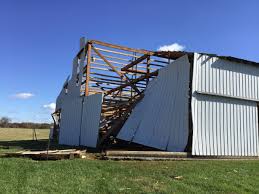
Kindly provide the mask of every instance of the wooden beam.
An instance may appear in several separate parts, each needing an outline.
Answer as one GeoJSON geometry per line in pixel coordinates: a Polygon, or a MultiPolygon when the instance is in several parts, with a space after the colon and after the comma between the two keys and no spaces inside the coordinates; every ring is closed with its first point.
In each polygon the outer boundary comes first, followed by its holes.
{"type": "Polygon", "coordinates": [[[115,76],[103,74],[94,72],[91,72],[91,74],[103,77],[108,77],[117,79],[121,79],[120,78],[115,76]]]}
{"type": "Polygon", "coordinates": [[[153,72],[148,75],[146,75],[140,76],[140,77],[133,80],[129,83],[126,83],[116,88],[110,90],[106,92],[106,95],[108,95],[114,92],[115,91],[120,90],[126,87],[132,85],[130,84],[134,84],[136,83],[152,76],[157,76],[158,74],[158,70],[157,70],[153,72]]]}
{"type": "Polygon", "coordinates": [[[187,54],[188,55],[192,54],[188,52],[178,51],[168,51],[170,52],[166,51],[156,51],[158,52],[154,52],[154,56],[161,57],[169,59],[171,59],[175,60],[187,54]]]}
{"type": "Polygon", "coordinates": [[[141,74],[146,74],[146,71],[140,70],[127,69],[123,71],[134,73],[141,74]]]}
{"type": "Polygon", "coordinates": [[[144,55],[134,61],[133,61],[124,67],[120,69],[122,70],[123,71],[124,71],[134,66],[135,65],[136,65],[146,59],[149,55],[145,54],[144,55]]]}
{"type": "Polygon", "coordinates": [[[122,73],[120,73],[108,60],[95,48],[93,46],[92,48],[99,57],[108,65],[112,68],[114,72],[116,72],[122,79],[123,75],[122,73]]]}
{"type": "Polygon", "coordinates": [[[133,84],[131,84],[129,78],[128,80],[127,76],[118,71],[103,55],[96,49],[93,47],[92,48],[101,59],[104,59],[102,60],[108,64],[106,65],[109,65],[113,70],[115,72],[125,81],[127,81],[132,88],[139,94],[140,94],[140,92],[137,87],[133,84]]]}
{"type": "Polygon", "coordinates": [[[131,52],[135,52],[145,54],[153,55],[154,52],[149,51],[142,49],[135,49],[123,46],[116,45],[108,43],[103,42],[96,40],[89,40],[91,41],[87,41],[89,42],[100,45],[112,48],[123,50],[131,52]]]}
{"type": "Polygon", "coordinates": [[[92,45],[88,43],[87,46],[87,58],[86,73],[85,88],[85,96],[88,96],[89,94],[89,86],[90,76],[90,72],[91,56],[91,51],[92,45]]]}
{"type": "Polygon", "coordinates": [[[107,132],[98,142],[98,147],[105,143],[111,134],[116,135],[117,135],[124,123],[128,117],[128,115],[136,105],[144,96],[143,92],[142,94],[139,95],[137,99],[134,100],[136,101],[131,102],[129,106],[128,106],[126,111],[124,111],[124,113],[116,123],[114,123],[114,124],[107,132]]]}

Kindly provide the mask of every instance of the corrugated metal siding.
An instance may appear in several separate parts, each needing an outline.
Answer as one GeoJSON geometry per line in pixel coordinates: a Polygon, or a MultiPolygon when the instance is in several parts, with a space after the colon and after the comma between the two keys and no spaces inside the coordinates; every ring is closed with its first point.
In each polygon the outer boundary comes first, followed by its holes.
{"type": "Polygon", "coordinates": [[[84,62],[84,58],[83,58],[79,60],[76,56],[73,61],[73,63],[72,76],[68,83],[68,95],[72,97],[79,97],[81,92],[80,91],[81,87],[79,83],[83,82],[82,81],[83,73],[84,62]],[[77,77],[77,73],[79,69],[79,74],[77,77]]]}
{"type": "Polygon", "coordinates": [[[64,86],[68,83],[69,79],[69,75],[63,85],[62,89],[56,100],[56,108],[54,109],[58,110],[61,109],[62,105],[63,102],[66,97],[66,92],[64,88],[64,86]]]}
{"type": "Polygon", "coordinates": [[[159,70],[159,76],[151,82],[152,84],[145,92],[145,96],[139,104],[135,108],[121,130],[117,137],[129,141],[164,150],[175,151],[183,151],[187,143],[188,135],[188,99],[189,77],[190,65],[187,56],[183,56],[166,67],[159,70]]]}
{"type": "Polygon", "coordinates": [[[80,133],[81,128],[82,108],[82,99],[80,96],[80,84],[77,84],[82,82],[84,62],[84,56],[82,53],[81,59],[77,58],[76,56],[73,60],[72,76],[69,82],[67,79],[68,85],[68,92],[69,93],[65,94],[65,90],[63,88],[60,95],[57,99],[57,105],[56,109],[61,107],[61,117],[59,137],[59,142],[60,144],[71,145],[79,145],[80,133]],[[79,70],[79,78],[78,80],[77,74],[78,68],[79,70]]]}
{"type": "Polygon", "coordinates": [[[83,145],[89,147],[93,147],[95,148],[97,143],[99,131],[99,127],[101,111],[103,95],[101,94],[95,94],[85,97],[84,98],[83,108],[82,115],[81,134],[80,139],[80,145],[83,145]]]}
{"type": "Polygon", "coordinates": [[[254,66],[229,61],[195,53],[194,57],[193,78],[192,110],[193,128],[193,142],[192,155],[211,155],[234,156],[254,156],[258,155],[259,146],[258,139],[258,117],[257,102],[259,98],[258,90],[259,86],[259,68],[254,66]]]}
{"type": "Polygon", "coordinates": [[[130,116],[125,123],[117,136],[120,140],[121,139],[128,141],[132,141],[141,121],[143,119],[143,115],[144,115],[146,111],[146,107],[149,102],[150,98],[149,99],[150,94],[155,86],[157,82],[157,79],[154,79],[150,81],[145,91],[145,95],[144,99],[139,102],[136,106],[132,112],[130,116]]]}
{"type": "Polygon", "coordinates": [[[60,131],[59,136],[59,142],[60,144],[69,145],[79,145],[80,128],[81,124],[82,103],[82,98],[78,97],[76,98],[66,98],[63,102],[62,104],[61,115],[60,131]]]}
{"type": "Polygon", "coordinates": [[[207,95],[202,95],[195,93],[192,99],[193,129],[193,139],[192,154],[195,155],[236,156],[254,156],[258,155],[258,119],[257,106],[255,102],[247,101],[207,95]]]}
{"type": "Polygon", "coordinates": [[[218,95],[222,96],[226,96],[240,98],[255,101],[259,101],[259,68],[255,66],[244,64],[226,60],[220,59],[216,57],[212,57],[204,54],[195,53],[194,58],[194,75],[196,75],[195,79],[193,79],[193,90],[203,93],[209,93],[218,95]]]}

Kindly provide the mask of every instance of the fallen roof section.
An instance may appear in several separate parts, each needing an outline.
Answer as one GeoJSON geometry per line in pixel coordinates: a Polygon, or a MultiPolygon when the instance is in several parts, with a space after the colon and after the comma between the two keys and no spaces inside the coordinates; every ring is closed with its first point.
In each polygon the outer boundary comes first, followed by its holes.
{"type": "Polygon", "coordinates": [[[188,101],[190,64],[187,55],[181,57],[159,71],[158,75],[151,83],[145,91],[145,96],[144,97],[132,112],[128,119],[125,123],[117,137],[117,138],[156,148],[163,150],[174,151],[184,151],[186,147],[188,138],[188,101]]]}

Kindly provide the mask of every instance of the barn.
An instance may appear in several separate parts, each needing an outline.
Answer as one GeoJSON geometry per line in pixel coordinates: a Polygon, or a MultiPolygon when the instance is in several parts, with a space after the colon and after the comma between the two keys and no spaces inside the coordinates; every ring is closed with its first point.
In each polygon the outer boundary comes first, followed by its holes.
{"type": "Polygon", "coordinates": [[[251,61],[230,57],[211,54],[190,52],[150,51],[139,49],[135,49],[94,40],[80,39],[80,49],[73,61],[71,78],[67,78],[57,99],[56,110],[52,115],[54,120],[56,134],[60,144],[85,146],[104,149],[108,146],[124,147],[135,145],[155,149],[174,152],[189,152],[194,156],[259,156],[258,125],[259,79],[259,64],[251,61]]]}

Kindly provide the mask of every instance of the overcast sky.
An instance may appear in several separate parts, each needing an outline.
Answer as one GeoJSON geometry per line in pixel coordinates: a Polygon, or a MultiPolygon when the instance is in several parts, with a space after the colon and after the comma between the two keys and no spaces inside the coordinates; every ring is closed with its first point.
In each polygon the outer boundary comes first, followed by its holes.
{"type": "Polygon", "coordinates": [[[68,0],[0,0],[0,110],[0,116],[9,116],[15,121],[51,122],[50,112],[55,106],[54,102],[66,77],[70,74],[72,59],[78,50],[80,37],[84,36],[90,39],[96,39],[135,48],[142,48],[152,50],[182,50],[212,53],[223,55],[229,55],[250,60],[259,61],[259,1],[224,0],[218,1],[199,0],[195,1],[151,0],[111,0],[107,1],[68,0]]]}

